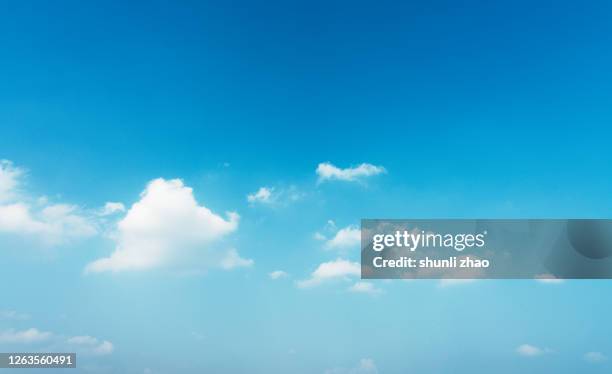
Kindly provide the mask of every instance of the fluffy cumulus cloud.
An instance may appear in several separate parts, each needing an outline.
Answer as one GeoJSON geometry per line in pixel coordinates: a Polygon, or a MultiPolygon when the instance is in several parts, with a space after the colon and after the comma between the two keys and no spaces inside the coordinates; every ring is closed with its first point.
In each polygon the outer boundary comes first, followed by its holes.
{"type": "Polygon", "coordinates": [[[75,239],[93,236],[98,232],[95,223],[89,216],[76,206],[67,204],[50,204],[46,198],[36,198],[24,192],[21,186],[23,177],[25,173],[22,169],[15,167],[10,161],[2,160],[0,164],[0,233],[22,236],[39,240],[48,245],[57,245],[75,239]]]}
{"type": "Polygon", "coordinates": [[[552,353],[552,350],[548,348],[541,348],[533,345],[527,344],[522,344],[516,348],[516,353],[520,355],[520,356],[529,357],[536,357],[541,356],[545,354],[552,353]]]}
{"type": "Polygon", "coordinates": [[[268,274],[269,278],[273,280],[277,280],[283,278],[288,277],[289,274],[287,272],[280,270],[275,270],[277,271],[273,271],[268,274]]]}
{"type": "Polygon", "coordinates": [[[360,266],[358,263],[338,258],[334,261],[327,262],[320,264],[314,272],[312,272],[311,276],[307,279],[297,282],[297,286],[300,288],[308,288],[319,285],[325,282],[335,280],[342,279],[346,280],[352,277],[360,276],[360,266]]]}
{"type": "Polygon", "coordinates": [[[71,337],[66,340],[67,345],[76,351],[86,354],[99,355],[109,355],[114,351],[114,347],[112,343],[106,340],[102,341],[92,336],[85,335],[83,336],[77,336],[71,337]]]}
{"type": "Polygon", "coordinates": [[[359,362],[355,367],[349,368],[335,368],[326,370],[324,374],[377,374],[378,370],[373,359],[367,358],[362,358],[359,362]]]}
{"type": "Polygon", "coordinates": [[[599,352],[587,352],[583,357],[587,362],[592,363],[600,363],[608,360],[607,359],[607,358],[603,353],[599,352]]]}
{"type": "Polygon", "coordinates": [[[341,250],[353,248],[359,248],[360,244],[361,237],[361,233],[360,229],[354,226],[348,226],[337,231],[335,235],[330,239],[325,242],[325,249],[337,249],[341,250]]]}
{"type": "Polygon", "coordinates": [[[123,218],[117,223],[116,246],[115,251],[108,257],[99,259],[86,266],[86,272],[93,272],[139,270],[178,266],[215,266],[227,269],[252,265],[252,260],[242,259],[234,249],[219,249],[219,240],[237,229],[239,217],[236,213],[228,212],[226,218],[214,213],[206,207],[198,204],[191,189],[178,179],[168,180],[160,178],[150,182],[141,194],[139,201],[132,205],[123,218]]]}
{"type": "Polygon", "coordinates": [[[367,163],[363,163],[355,167],[340,168],[328,162],[324,162],[319,164],[316,170],[319,182],[330,181],[335,180],[352,182],[361,180],[365,178],[384,173],[386,172],[385,168],[381,166],[377,166],[367,163]]]}
{"type": "Polygon", "coordinates": [[[9,344],[20,344],[35,343],[49,340],[52,336],[52,333],[48,332],[41,331],[35,328],[31,328],[24,330],[19,330],[11,329],[0,332],[0,343],[9,344]]]}
{"type": "Polygon", "coordinates": [[[375,287],[375,285],[370,282],[361,281],[357,282],[348,289],[350,292],[357,293],[361,293],[366,294],[375,295],[379,294],[383,292],[380,288],[375,287]]]}

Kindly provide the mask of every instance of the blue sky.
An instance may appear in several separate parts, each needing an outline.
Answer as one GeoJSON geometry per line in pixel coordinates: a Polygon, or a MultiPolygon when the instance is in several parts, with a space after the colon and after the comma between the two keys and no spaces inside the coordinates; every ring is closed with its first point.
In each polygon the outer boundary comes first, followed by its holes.
{"type": "Polygon", "coordinates": [[[430,281],[360,283],[353,270],[360,253],[354,239],[360,218],[539,218],[610,218],[612,94],[611,7],[610,2],[443,2],[280,2],[219,4],[210,2],[71,2],[7,2],[0,13],[0,155],[3,160],[0,176],[0,247],[2,294],[0,305],[0,351],[73,350],[79,352],[79,372],[148,373],[368,373],[609,372],[612,353],[608,281],[482,281],[452,284],[430,281]],[[123,250],[130,255],[105,261],[123,250]]]}

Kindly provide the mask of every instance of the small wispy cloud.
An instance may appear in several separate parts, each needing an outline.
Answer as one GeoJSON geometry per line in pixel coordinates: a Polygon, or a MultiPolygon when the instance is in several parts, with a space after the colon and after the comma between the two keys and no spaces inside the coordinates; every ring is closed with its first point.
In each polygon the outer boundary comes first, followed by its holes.
{"type": "Polygon", "coordinates": [[[541,356],[545,354],[553,353],[552,349],[546,348],[541,348],[533,345],[527,344],[523,344],[519,346],[515,350],[518,355],[526,357],[534,357],[541,356]]]}
{"type": "Polygon", "coordinates": [[[304,198],[306,194],[298,189],[296,185],[284,186],[286,187],[280,186],[275,187],[265,186],[261,187],[254,192],[247,195],[247,200],[250,206],[260,205],[258,206],[276,207],[275,208],[288,206],[304,198]]]}
{"type": "Polygon", "coordinates": [[[361,281],[357,282],[348,289],[349,292],[358,293],[360,293],[372,295],[377,295],[382,293],[383,291],[382,289],[378,288],[372,283],[370,282],[361,281]]]}
{"type": "Polygon", "coordinates": [[[268,274],[269,278],[273,280],[277,280],[279,279],[288,277],[289,274],[287,272],[280,270],[275,270],[277,271],[273,271],[268,274]]]}
{"type": "Polygon", "coordinates": [[[326,223],[322,230],[323,231],[318,231],[314,233],[313,237],[315,240],[322,241],[327,241],[329,236],[333,238],[338,230],[334,221],[330,219],[326,223]]]}
{"type": "Polygon", "coordinates": [[[307,279],[297,282],[297,286],[300,288],[308,288],[316,286],[328,281],[342,279],[348,280],[351,277],[356,277],[360,275],[361,271],[359,263],[353,262],[339,258],[334,261],[326,262],[319,265],[315,271],[311,273],[311,276],[307,279]]]}
{"type": "Polygon", "coordinates": [[[100,339],[87,335],[67,337],[63,335],[46,331],[42,331],[36,328],[28,328],[30,329],[20,330],[11,329],[0,332],[0,344],[23,345],[30,345],[42,343],[54,350],[61,351],[68,351],[80,353],[88,355],[107,355],[113,352],[114,348],[113,344],[109,341],[100,339]]]}
{"type": "Polygon", "coordinates": [[[67,344],[74,349],[83,353],[95,355],[106,355],[111,354],[114,350],[114,345],[110,342],[106,340],[100,340],[94,337],[87,335],[83,335],[81,336],[77,336],[71,337],[66,340],[67,344]]]}
{"type": "Polygon", "coordinates": [[[107,216],[127,211],[123,203],[117,202],[106,202],[103,208],[99,211],[99,215],[102,216],[107,216]]]}
{"type": "Polygon", "coordinates": [[[583,357],[585,361],[589,362],[590,363],[601,363],[605,361],[607,361],[608,358],[603,353],[594,351],[593,352],[589,352],[585,353],[583,357]]]}
{"type": "Polygon", "coordinates": [[[260,187],[256,192],[247,195],[247,201],[252,204],[258,203],[265,204],[270,204],[274,201],[273,196],[274,188],[270,187],[260,187]]]}
{"type": "Polygon", "coordinates": [[[31,328],[24,330],[19,330],[11,329],[0,332],[0,343],[20,344],[31,343],[39,342],[48,340],[52,337],[52,333],[48,332],[41,331],[35,328],[31,328]]]}
{"type": "Polygon", "coordinates": [[[376,175],[386,173],[386,169],[381,166],[377,166],[367,163],[363,163],[354,167],[340,168],[328,162],[324,162],[319,164],[316,170],[316,174],[318,175],[318,182],[331,181],[335,180],[352,182],[376,175]]]}
{"type": "Polygon", "coordinates": [[[222,260],[220,264],[221,268],[226,270],[230,270],[236,268],[246,267],[250,267],[254,264],[254,260],[250,259],[242,258],[235,249],[230,249],[223,260],[222,260]]]}
{"type": "Polygon", "coordinates": [[[326,249],[336,249],[343,250],[351,248],[359,248],[361,240],[361,232],[359,228],[355,226],[348,226],[337,231],[335,235],[330,239],[326,241],[325,246],[326,249]]]}

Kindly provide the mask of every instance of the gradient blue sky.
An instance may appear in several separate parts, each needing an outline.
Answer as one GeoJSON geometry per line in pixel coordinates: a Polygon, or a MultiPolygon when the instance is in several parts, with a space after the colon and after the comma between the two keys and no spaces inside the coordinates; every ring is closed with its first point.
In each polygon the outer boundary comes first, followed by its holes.
{"type": "Polygon", "coordinates": [[[340,258],[358,262],[359,248],[326,249],[325,240],[314,239],[317,232],[329,239],[364,218],[509,217],[610,217],[612,108],[612,3],[603,1],[426,2],[138,2],[5,2],[0,12],[0,158],[12,161],[12,170],[19,170],[19,196],[1,204],[29,203],[33,214],[53,204],[71,204],[82,218],[95,222],[96,234],[49,244],[19,230],[0,229],[1,293],[0,352],[69,347],[66,342],[73,336],[92,336],[98,343],[80,344],[79,372],[145,373],[323,373],[331,368],[333,373],[603,373],[612,370],[605,357],[612,357],[609,281],[576,281],[550,284],[533,281],[486,281],[449,285],[432,281],[374,282],[375,294],[350,292],[355,276],[308,288],[297,287],[322,263],[340,258]],[[100,218],[98,213],[107,201],[120,202],[129,210],[154,178],[181,178],[200,204],[222,217],[229,210],[241,215],[238,227],[222,239],[253,265],[229,270],[207,265],[203,274],[164,269],[84,274],[86,265],[113,252],[118,241],[113,235],[126,212],[100,218]],[[383,167],[387,172],[353,181],[319,181],[315,169],[324,161],[345,169],[365,163],[383,167]],[[37,342],[9,341],[11,336],[31,328],[53,334],[37,342]],[[262,187],[272,188],[276,201],[248,203],[247,196],[262,187]],[[100,354],[91,351],[105,340],[113,345],[112,353],[100,354]],[[516,352],[524,343],[533,347],[531,358],[516,352]],[[283,270],[289,275],[272,281],[269,272],[283,270]]]}

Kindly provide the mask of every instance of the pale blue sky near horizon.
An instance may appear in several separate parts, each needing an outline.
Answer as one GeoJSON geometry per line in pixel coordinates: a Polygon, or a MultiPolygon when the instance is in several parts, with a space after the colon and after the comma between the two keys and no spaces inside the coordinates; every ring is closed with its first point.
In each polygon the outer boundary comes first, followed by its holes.
{"type": "Polygon", "coordinates": [[[360,280],[352,273],[321,280],[312,275],[322,263],[359,261],[359,246],[329,244],[342,229],[353,230],[362,218],[610,218],[612,87],[612,5],[608,2],[447,2],[210,2],[21,2],[3,3],[0,13],[0,153],[5,180],[0,177],[0,250],[2,293],[0,304],[0,351],[77,350],[80,358],[78,372],[141,373],[489,373],[609,373],[612,348],[608,281],[479,281],[455,285],[431,281],[376,281],[363,288],[353,288],[360,280]],[[168,208],[144,203],[158,177],[161,198],[189,196],[189,186],[199,206],[180,200],[185,212],[205,207],[227,224],[197,216],[195,228],[217,239],[203,246],[177,223],[158,236],[161,262],[135,270],[119,268],[126,262],[110,262],[115,270],[85,271],[90,264],[112,255],[117,247],[150,240],[146,215],[127,219],[131,212],[147,205],[162,222],[168,208]],[[337,166],[340,177],[321,177],[316,168],[323,162],[337,166]],[[350,179],[346,173],[364,163],[381,168],[350,179]],[[103,215],[106,202],[123,203],[125,210],[103,215]],[[7,207],[27,207],[27,216],[19,222],[7,207]],[[218,262],[213,252],[230,255],[235,248],[233,263],[218,262]],[[234,228],[226,211],[241,216],[234,228]],[[301,281],[317,278],[318,285],[303,287],[301,281]],[[271,195],[251,198],[264,186],[271,195]],[[197,245],[203,252],[178,249],[197,245]],[[273,280],[270,272],[285,271],[273,280]]]}

